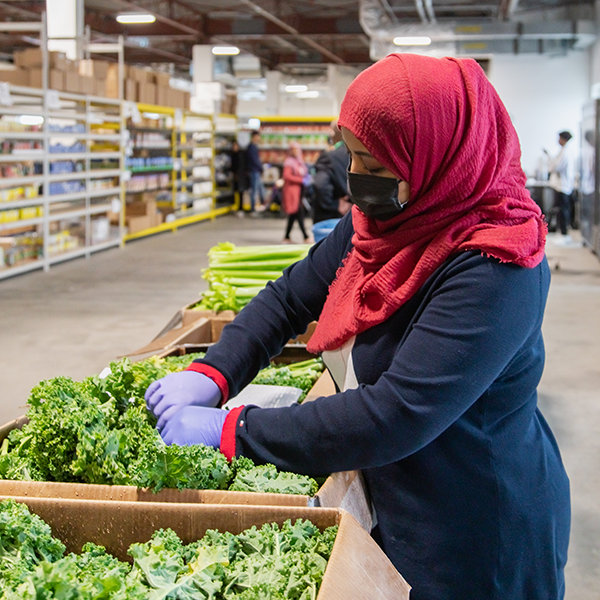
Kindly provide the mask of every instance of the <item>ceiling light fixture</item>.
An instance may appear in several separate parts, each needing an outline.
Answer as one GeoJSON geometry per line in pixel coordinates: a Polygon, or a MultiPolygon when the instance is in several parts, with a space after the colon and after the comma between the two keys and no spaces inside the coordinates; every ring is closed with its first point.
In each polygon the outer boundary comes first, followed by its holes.
{"type": "Polygon", "coordinates": [[[430,45],[432,40],[428,37],[423,36],[421,37],[398,37],[394,38],[393,43],[398,46],[405,45],[430,45]]]}
{"type": "Polygon", "coordinates": [[[318,90],[310,90],[303,92],[298,92],[297,97],[302,99],[311,98],[315,98],[319,97],[320,94],[318,90]]]}
{"type": "Polygon", "coordinates": [[[140,14],[126,13],[117,15],[116,19],[118,23],[125,24],[147,24],[156,22],[156,17],[151,14],[140,14]]]}
{"type": "Polygon", "coordinates": [[[308,90],[308,86],[304,85],[286,85],[285,87],[285,91],[289,93],[292,93],[305,92],[308,90]]]}
{"type": "Polygon", "coordinates": [[[222,55],[231,56],[240,54],[240,48],[233,46],[214,46],[212,50],[213,55],[222,55]]]}
{"type": "Polygon", "coordinates": [[[39,125],[43,123],[45,119],[41,116],[31,115],[22,115],[18,117],[18,123],[25,125],[39,125]]]}

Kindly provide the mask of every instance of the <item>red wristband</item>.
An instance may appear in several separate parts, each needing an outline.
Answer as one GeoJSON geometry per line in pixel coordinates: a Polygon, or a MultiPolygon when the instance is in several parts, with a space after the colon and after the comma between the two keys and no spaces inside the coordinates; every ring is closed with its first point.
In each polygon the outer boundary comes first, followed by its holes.
{"type": "Polygon", "coordinates": [[[221,393],[221,405],[228,401],[229,395],[229,390],[227,381],[223,375],[217,370],[209,365],[202,363],[193,362],[185,369],[187,370],[194,371],[209,377],[218,387],[221,393]]]}
{"type": "MultiPolygon", "coordinates": [[[[236,430],[238,419],[241,412],[244,407],[240,406],[230,410],[227,416],[222,429],[220,444],[220,450],[230,462],[235,457],[236,453],[236,441],[235,443],[236,430]]],[[[243,422],[240,422],[240,426],[243,426],[243,422]]]]}

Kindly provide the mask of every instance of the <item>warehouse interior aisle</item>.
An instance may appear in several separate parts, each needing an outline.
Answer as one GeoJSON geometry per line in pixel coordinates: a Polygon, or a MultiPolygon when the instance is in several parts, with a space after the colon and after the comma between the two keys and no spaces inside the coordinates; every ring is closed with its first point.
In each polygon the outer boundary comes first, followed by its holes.
{"type": "MultiPolygon", "coordinates": [[[[35,272],[0,282],[0,424],[21,415],[30,389],[40,380],[60,375],[82,378],[101,371],[110,360],[144,346],[161,330],[179,308],[193,301],[206,286],[200,270],[207,265],[207,250],[219,242],[229,241],[239,245],[280,243],[285,222],[278,219],[256,219],[228,216],[146,239],[95,255],[90,260],[77,260],[54,267],[48,272],[35,272]]],[[[600,450],[600,262],[589,250],[579,247],[559,247],[549,240],[547,252],[554,273],[545,317],[546,367],[540,387],[540,406],[556,434],[571,481],[573,517],[569,563],[567,569],[567,600],[597,600],[600,595],[600,474],[597,468],[600,450]]]]}

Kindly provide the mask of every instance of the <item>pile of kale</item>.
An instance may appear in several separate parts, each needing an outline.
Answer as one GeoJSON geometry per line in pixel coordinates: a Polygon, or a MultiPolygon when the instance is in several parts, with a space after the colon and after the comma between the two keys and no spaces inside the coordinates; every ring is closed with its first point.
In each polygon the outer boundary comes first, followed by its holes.
{"type": "Polygon", "coordinates": [[[87,600],[240,600],[312,600],[316,598],[337,533],[337,526],[328,528],[321,533],[310,521],[298,519],[294,525],[288,519],[281,528],[276,524],[265,524],[259,529],[253,527],[238,535],[209,530],[201,540],[185,546],[172,529],[157,530],[149,542],[132,544],[127,552],[133,558],[133,564],[120,561],[106,552],[105,548],[92,543],[86,543],[80,554],[65,554],[65,547],[60,540],[53,538],[50,527],[24,505],[11,500],[0,501],[0,600],[70,599],[87,600]]]}
{"type": "Polygon", "coordinates": [[[170,373],[184,369],[198,355],[190,354],[181,357],[153,358],[133,363],[127,358],[110,364],[109,375],[88,377],[79,383],[66,376],[40,382],[30,393],[27,416],[30,421],[20,429],[14,429],[4,441],[0,450],[0,479],[121,485],[129,485],[159,491],[164,488],[191,489],[213,489],[315,495],[318,484],[310,477],[280,472],[272,465],[255,466],[248,458],[234,459],[230,464],[218,450],[203,446],[166,446],[155,427],[155,417],[145,408],[144,393],[150,383],[170,373]]]}

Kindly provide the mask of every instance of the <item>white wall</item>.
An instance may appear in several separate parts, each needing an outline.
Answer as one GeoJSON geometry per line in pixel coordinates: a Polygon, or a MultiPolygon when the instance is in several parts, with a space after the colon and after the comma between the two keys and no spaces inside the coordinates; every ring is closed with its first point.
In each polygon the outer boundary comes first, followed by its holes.
{"type": "Polygon", "coordinates": [[[590,93],[590,57],[588,52],[570,52],[567,56],[555,57],[548,55],[493,55],[489,77],[507,108],[520,139],[522,151],[522,165],[527,175],[533,175],[539,159],[542,155],[542,148],[546,148],[552,153],[557,151],[558,131],[570,130],[574,137],[569,143],[579,148],[581,112],[583,104],[589,101],[590,93]]]}

